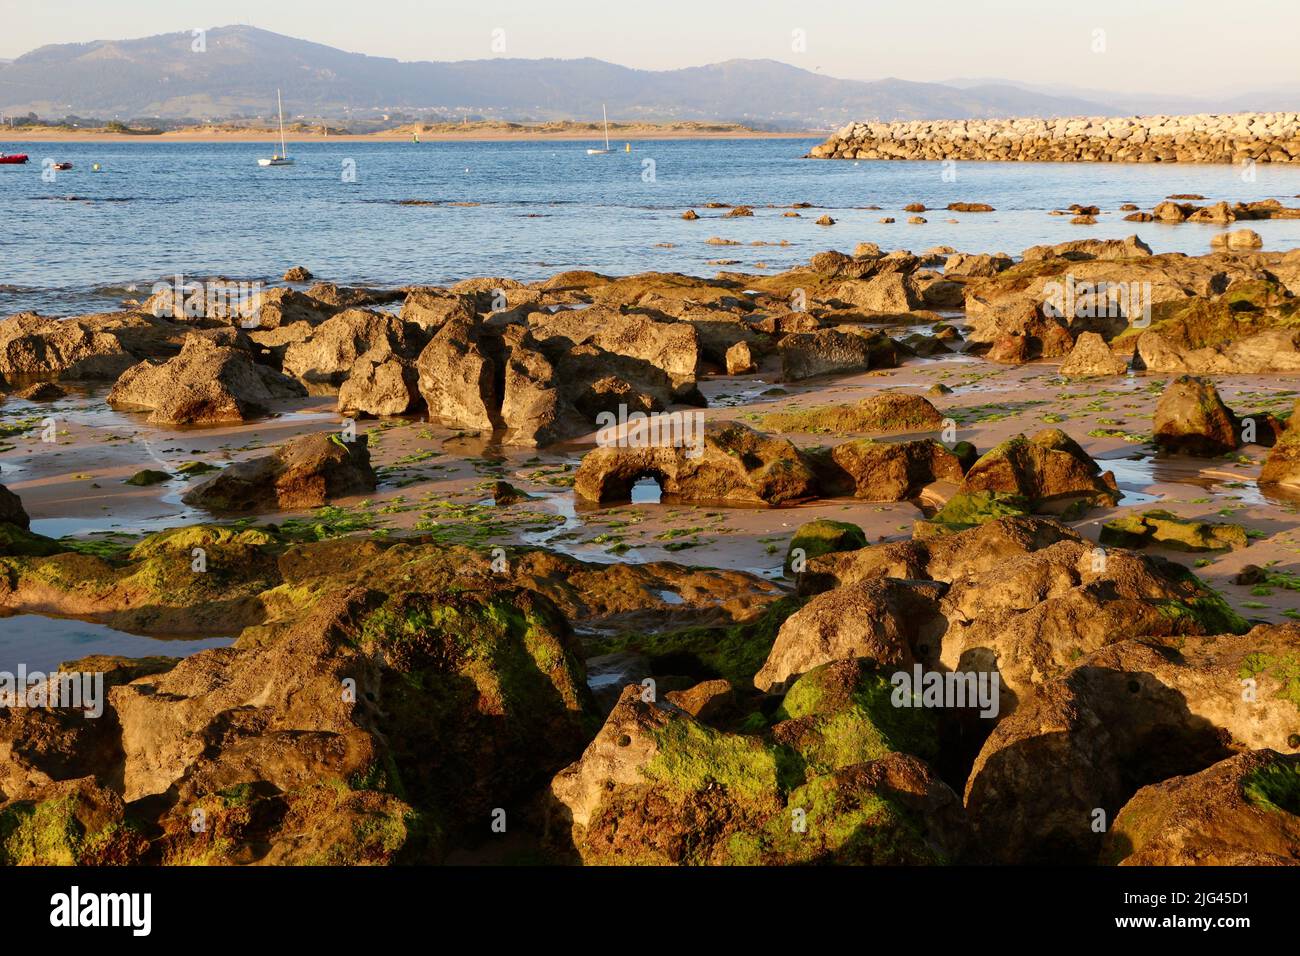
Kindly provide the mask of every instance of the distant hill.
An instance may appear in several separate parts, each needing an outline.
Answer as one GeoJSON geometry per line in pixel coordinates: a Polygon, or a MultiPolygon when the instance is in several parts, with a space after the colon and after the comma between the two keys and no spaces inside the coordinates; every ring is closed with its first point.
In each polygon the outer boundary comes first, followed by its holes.
{"type": "Polygon", "coordinates": [[[1216,97],[1174,94],[1154,94],[1137,91],[1117,92],[1058,85],[1027,84],[1009,80],[982,78],[963,78],[944,81],[942,85],[966,90],[987,88],[992,85],[1008,86],[1024,91],[1048,96],[1073,98],[1102,104],[1097,114],[1150,115],[1154,114],[1185,115],[1198,113],[1267,112],[1286,112],[1300,110],[1300,85],[1221,95],[1216,97]]]}
{"type": "Polygon", "coordinates": [[[767,128],[827,129],[851,120],[1098,114],[1109,110],[1084,98],[1049,94],[1007,83],[972,84],[965,88],[892,79],[869,82],[837,79],[770,60],[737,60],[672,71],[637,70],[594,59],[495,59],[452,62],[407,62],[358,54],[246,26],[228,26],[207,31],[205,53],[192,52],[189,32],[135,39],[45,46],[0,66],[0,112],[58,118],[69,114],[107,118],[221,118],[272,113],[276,87],[283,89],[289,115],[334,118],[363,113],[424,110],[497,119],[542,121],[599,117],[602,103],[620,120],[732,122],[767,128]]]}

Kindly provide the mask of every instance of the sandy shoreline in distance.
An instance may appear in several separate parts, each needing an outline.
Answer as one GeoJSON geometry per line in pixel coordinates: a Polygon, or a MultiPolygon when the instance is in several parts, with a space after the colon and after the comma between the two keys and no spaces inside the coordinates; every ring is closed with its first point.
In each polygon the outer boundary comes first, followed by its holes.
{"type": "MultiPolygon", "coordinates": [[[[0,131],[0,143],[31,142],[246,143],[278,143],[279,135],[275,130],[230,132],[202,130],[166,132],[154,135],[121,134],[98,130],[79,132],[60,130],[28,130],[20,129],[0,131]]],[[[623,142],[654,140],[757,139],[761,138],[790,139],[823,137],[825,132],[774,132],[747,130],[707,131],[644,128],[636,130],[611,130],[611,149],[618,149],[623,142]]],[[[463,133],[429,131],[420,133],[421,142],[473,141],[600,141],[604,134],[584,131],[544,132],[514,131],[490,131],[469,129],[463,133]]],[[[288,133],[286,138],[289,143],[322,142],[410,142],[411,132],[386,131],[381,133],[324,135],[299,132],[288,133]]]]}

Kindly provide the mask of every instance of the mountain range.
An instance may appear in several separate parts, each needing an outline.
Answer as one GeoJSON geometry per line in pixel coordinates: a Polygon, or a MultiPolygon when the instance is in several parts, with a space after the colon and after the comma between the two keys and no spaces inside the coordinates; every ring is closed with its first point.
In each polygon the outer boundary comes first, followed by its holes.
{"type": "Polygon", "coordinates": [[[359,118],[398,111],[525,121],[599,118],[603,104],[617,120],[734,122],[770,129],[830,129],[851,120],[940,119],[1008,116],[1113,115],[1130,111],[1126,101],[1098,91],[1049,90],[1003,80],[964,80],[924,84],[892,78],[872,81],[838,79],[771,60],[737,59],[698,67],[661,71],[634,69],[595,59],[487,59],[450,62],[408,62],[350,52],[248,26],[228,26],[207,30],[202,53],[193,50],[194,38],[188,31],[136,39],[45,46],[0,65],[0,112],[11,116],[34,112],[47,119],[74,115],[126,120],[143,118],[212,120],[270,114],[277,87],[282,89],[290,116],[310,118],[359,118]]]}

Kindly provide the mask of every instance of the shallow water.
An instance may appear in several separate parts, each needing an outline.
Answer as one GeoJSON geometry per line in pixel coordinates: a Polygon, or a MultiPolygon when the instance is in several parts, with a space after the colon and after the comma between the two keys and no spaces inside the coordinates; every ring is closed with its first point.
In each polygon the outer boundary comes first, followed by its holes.
{"type": "Polygon", "coordinates": [[[134,635],[96,623],[26,614],[6,616],[0,611],[0,671],[15,672],[19,664],[24,664],[28,671],[52,671],[61,663],[94,654],[115,655],[134,658],[153,656],[185,657],[206,649],[229,645],[234,638],[174,639],[134,635]]]}
{"type": "MultiPolygon", "coordinates": [[[[1300,192],[1300,167],[1260,164],[1254,182],[1242,182],[1240,168],[1225,165],[962,163],[949,183],[939,163],[814,161],[801,159],[817,138],[637,142],[631,152],[588,158],[584,143],[314,143],[290,148],[297,166],[262,169],[254,161],[267,150],[259,144],[93,143],[5,143],[5,150],[30,153],[30,165],[0,167],[0,314],[33,307],[54,315],[114,308],[124,296],[146,294],[154,281],[174,275],[272,279],[297,263],[332,281],[369,284],[444,283],[482,274],[534,280],[574,267],[627,275],[654,269],[712,275],[718,250],[703,241],[716,234],[743,243],[726,249],[744,271],[761,262],[778,271],[832,246],[850,251],[859,240],[920,251],[935,245],[1015,254],[1032,244],[1137,233],[1157,251],[1206,252],[1218,226],[1124,223],[1116,209],[1126,201],[1148,209],[1171,193],[1197,193],[1231,201],[1277,198],[1289,204],[1300,192]],[[1075,203],[1099,204],[1106,213],[1095,227],[1078,226],[1047,212],[1075,203]],[[703,205],[710,200],[754,206],[755,217],[724,220],[703,205]],[[900,207],[916,201],[935,208],[924,226],[907,225],[900,207]],[[994,214],[949,214],[942,207],[960,200],[990,202],[994,214]],[[46,156],[75,163],[51,183],[41,179],[41,162],[46,156]],[[795,201],[815,204],[795,219],[781,215],[795,201]],[[343,182],[343,162],[355,162],[356,182],[343,182]],[[824,211],[839,222],[831,228],[814,225],[824,211]],[[703,219],[686,223],[679,214],[693,206],[703,219]],[[886,214],[900,220],[891,226],[877,223],[886,214]],[[414,198],[437,205],[401,205],[414,198]]],[[[1270,249],[1300,247],[1300,219],[1251,223],[1270,249]]]]}

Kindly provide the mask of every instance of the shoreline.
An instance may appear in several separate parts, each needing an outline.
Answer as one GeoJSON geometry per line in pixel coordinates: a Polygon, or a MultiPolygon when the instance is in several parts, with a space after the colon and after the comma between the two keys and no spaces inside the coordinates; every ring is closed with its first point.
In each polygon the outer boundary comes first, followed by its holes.
{"type": "MultiPolygon", "coordinates": [[[[277,131],[224,132],[203,130],[166,132],[159,134],[123,134],[96,130],[81,132],[45,129],[14,131],[22,134],[0,139],[4,143],[52,142],[221,143],[274,143],[280,141],[277,131]]],[[[639,128],[635,130],[611,131],[611,150],[616,149],[615,141],[766,139],[807,139],[821,137],[825,132],[773,132],[741,129],[712,131],[639,128]]],[[[479,129],[462,133],[425,131],[420,133],[422,143],[434,142],[601,141],[604,134],[584,131],[487,131],[479,129]]],[[[379,133],[327,135],[297,132],[285,137],[288,143],[349,142],[409,142],[412,134],[408,130],[400,132],[388,131],[379,133]]]]}

